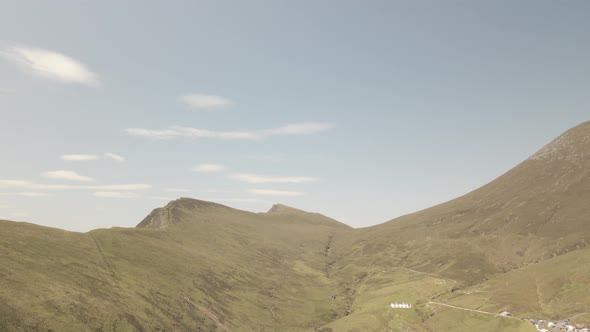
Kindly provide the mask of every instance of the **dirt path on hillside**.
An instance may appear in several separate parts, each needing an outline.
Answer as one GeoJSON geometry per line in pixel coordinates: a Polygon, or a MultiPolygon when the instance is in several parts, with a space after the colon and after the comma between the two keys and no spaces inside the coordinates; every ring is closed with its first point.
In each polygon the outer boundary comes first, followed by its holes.
{"type": "Polygon", "coordinates": [[[402,269],[410,272],[414,272],[414,273],[426,275],[440,279],[449,280],[453,281],[453,282],[457,283],[457,281],[452,279],[447,278],[436,274],[425,272],[420,271],[404,267],[400,266],[401,267],[393,267],[396,269],[402,269]]]}
{"type": "Polygon", "coordinates": [[[584,313],[580,313],[570,317],[565,320],[568,320],[573,321],[574,319],[587,314],[585,311],[584,313]]]}
{"type": "Polygon", "coordinates": [[[522,320],[521,319],[516,317],[510,316],[504,316],[497,314],[489,312],[473,309],[465,308],[452,305],[444,303],[436,302],[432,302],[432,301],[427,303],[427,304],[431,304],[448,307],[451,308],[460,310],[473,312],[483,314],[512,319],[522,320]]]}

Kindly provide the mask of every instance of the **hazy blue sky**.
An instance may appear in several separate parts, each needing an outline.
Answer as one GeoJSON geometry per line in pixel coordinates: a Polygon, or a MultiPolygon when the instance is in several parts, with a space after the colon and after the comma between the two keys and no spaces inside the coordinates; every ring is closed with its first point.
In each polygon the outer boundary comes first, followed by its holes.
{"type": "Polygon", "coordinates": [[[325,214],[355,226],[371,225],[451,199],[485,184],[523,160],[560,133],[590,118],[590,1],[472,1],[90,1],[0,1],[0,217],[83,231],[99,227],[134,226],[152,209],[182,195],[209,200],[252,211],[264,211],[277,202],[325,214]]]}

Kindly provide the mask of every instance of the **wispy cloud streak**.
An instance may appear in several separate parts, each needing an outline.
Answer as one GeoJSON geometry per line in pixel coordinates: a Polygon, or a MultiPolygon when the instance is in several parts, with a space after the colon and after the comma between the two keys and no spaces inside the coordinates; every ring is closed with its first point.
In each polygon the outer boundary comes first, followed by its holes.
{"type": "Polygon", "coordinates": [[[261,139],[272,136],[287,135],[308,135],[317,133],[334,128],[334,125],[329,123],[319,123],[310,122],[291,124],[285,126],[263,130],[251,131],[221,131],[178,126],[171,126],[166,128],[160,129],[130,128],[125,129],[126,133],[131,136],[143,137],[162,140],[166,140],[178,138],[206,138],[242,140],[254,140],[261,139]]]}
{"type": "Polygon", "coordinates": [[[102,156],[94,154],[70,154],[62,155],[61,158],[62,160],[71,161],[93,161],[101,159],[109,159],[114,161],[121,162],[125,161],[124,157],[120,155],[112,153],[104,153],[102,156]]]}
{"type": "Polygon", "coordinates": [[[33,190],[86,190],[109,191],[132,191],[145,190],[151,188],[152,186],[148,184],[118,184],[96,185],[81,185],[59,184],[48,184],[36,183],[31,181],[6,179],[0,179],[0,188],[17,188],[33,190]]]}
{"type": "Polygon", "coordinates": [[[229,177],[236,180],[244,182],[257,184],[268,183],[298,183],[313,182],[317,181],[317,178],[302,176],[275,176],[255,174],[241,173],[230,174],[229,177]]]}
{"type": "Polygon", "coordinates": [[[246,192],[253,194],[259,195],[278,196],[291,196],[289,197],[297,196],[301,196],[305,194],[306,193],[294,191],[275,190],[271,189],[251,189],[246,192]]]}
{"type": "Polygon", "coordinates": [[[48,171],[41,174],[43,177],[53,179],[59,179],[73,181],[91,182],[95,180],[94,179],[86,176],[81,175],[73,171],[69,170],[58,170],[54,171],[48,171]]]}
{"type": "Polygon", "coordinates": [[[221,96],[204,94],[189,94],[179,97],[178,101],[183,103],[194,109],[208,109],[221,108],[230,106],[234,103],[226,98],[221,96]]]}
{"type": "Polygon", "coordinates": [[[195,166],[190,169],[193,171],[203,173],[216,173],[224,171],[226,169],[223,165],[217,164],[201,164],[195,166]]]}
{"type": "Polygon", "coordinates": [[[101,191],[99,192],[95,192],[94,191],[93,196],[97,197],[106,198],[135,198],[140,196],[135,193],[129,192],[117,192],[101,191]]]}

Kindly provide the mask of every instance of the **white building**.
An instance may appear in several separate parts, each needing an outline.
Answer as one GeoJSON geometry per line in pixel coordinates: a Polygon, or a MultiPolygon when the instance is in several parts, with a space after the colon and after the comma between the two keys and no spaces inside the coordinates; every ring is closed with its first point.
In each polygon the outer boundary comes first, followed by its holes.
{"type": "Polygon", "coordinates": [[[391,308],[396,309],[408,309],[412,308],[412,305],[408,303],[403,302],[399,303],[400,302],[395,302],[390,304],[391,308]]]}

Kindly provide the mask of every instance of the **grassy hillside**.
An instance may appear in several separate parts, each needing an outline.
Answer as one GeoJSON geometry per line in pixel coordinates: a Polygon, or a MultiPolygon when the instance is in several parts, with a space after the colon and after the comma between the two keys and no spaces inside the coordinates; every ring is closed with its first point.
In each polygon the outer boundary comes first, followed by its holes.
{"type": "Polygon", "coordinates": [[[99,229],[84,234],[0,220],[0,331],[387,331],[536,331],[531,325],[517,318],[561,319],[574,316],[579,323],[590,324],[589,280],[590,250],[587,246],[590,230],[590,121],[563,134],[536,154],[491,183],[455,200],[372,227],[355,229],[322,215],[275,204],[267,213],[249,213],[218,204],[187,198],[178,199],[150,213],[136,228],[99,229]],[[413,309],[392,309],[388,305],[395,301],[413,303],[413,309]],[[507,309],[518,317],[506,318],[496,315],[507,309]]]}
{"type": "Polygon", "coordinates": [[[586,122],[564,134],[527,160],[494,181],[464,196],[443,204],[372,227],[352,231],[334,242],[338,252],[342,252],[343,264],[363,264],[374,260],[375,264],[387,266],[393,264],[428,272],[437,273],[460,281],[462,286],[482,282],[491,275],[518,268],[575,250],[586,247],[590,232],[588,222],[590,208],[590,122],[586,122]]]}
{"type": "Polygon", "coordinates": [[[493,311],[508,310],[521,316],[535,318],[544,317],[555,321],[572,317],[577,317],[573,320],[578,323],[590,324],[590,298],[587,285],[590,284],[590,248],[575,251],[535,264],[503,274],[496,275],[485,282],[456,293],[448,294],[443,298],[446,302],[463,306],[493,311]]]}
{"type": "Polygon", "coordinates": [[[71,233],[27,224],[1,222],[2,231],[0,264],[3,277],[0,281],[0,328],[30,330],[49,328],[56,330],[184,330],[277,330],[304,330],[323,325],[343,311],[340,304],[330,298],[336,286],[326,276],[326,247],[335,229],[348,229],[340,223],[324,225],[325,217],[303,214],[301,222],[297,222],[297,215],[270,213],[261,215],[233,209],[217,204],[182,198],[162,208],[168,217],[165,229],[151,229],[143,222],[141,228],[98,230],[85,234],[71,233]]]}

